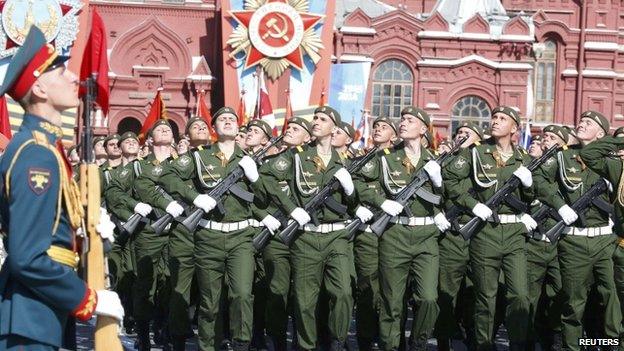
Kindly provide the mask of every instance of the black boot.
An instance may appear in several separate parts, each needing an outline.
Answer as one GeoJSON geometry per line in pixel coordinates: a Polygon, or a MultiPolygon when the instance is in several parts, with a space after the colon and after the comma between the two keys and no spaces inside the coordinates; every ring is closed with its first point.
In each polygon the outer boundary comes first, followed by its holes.
{"type": "Polygon", "coordinates": [[[172,336],[171,338],[172,350],[175,351],[183,351],[185,350],[185,346],[186,338],[182,336],[172,336]]]}
{"type": "Polygon", "coordinates": [[[232,345],[233,351],[249,351],[250,346],[250,342],[244,342],[236,340],[235,339],[232,343],[232,345]]]}
{"type": "Polygon", "coordinates": [[[413,338],[409,343],[409,351],[426,351],[427,347],[427,338],[413,338]]]}
{"type": "Polygon", "coordinates": [[[330,346],[330,351],[343,351],[344,349],[344,342],[337,340],[332,340],[330,346]]]}
{"type": "Polygon", "coordinates": [[[135,346],[139,351],[147,351],[151,349],[151,345],[149,333],[149,321],[141,321],[136,323],[137,337],[136,341],[135,346]]]}
{"type": "Polygon", "coordinates": [[[450,351],[450,342],[448,338],[437,338],[437,350],[440,351],[450,351]]]}
{"type": "Polygon", "coordinates": [[[560,332],[556,332],[555,334],[554,332],[552,343],[550,347],[550,351],[559,351],[563,350],[563,346],[562,333],[560,332]]]}

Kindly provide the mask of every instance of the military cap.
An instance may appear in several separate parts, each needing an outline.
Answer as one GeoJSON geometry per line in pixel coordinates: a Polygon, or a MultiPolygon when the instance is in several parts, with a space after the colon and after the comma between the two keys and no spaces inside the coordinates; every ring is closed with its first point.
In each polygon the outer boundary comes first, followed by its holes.
{"type": "Polygon", "coordinates": [[[189,118],[185,126],[185,133],[188,134],[191,127],[194,123],[203,122],[207,124],[205,120],[203,118],[196,116],[189,118]]]}
{"type": "Polygon", "coordinates": [[[510,117],[515,121],[517,125],[521,125],[520,117],[519,113],[514,109],[510,107],[506,106],[499,106],[493,109],[491,114],[492,116],[497,113],[502,113],[510,117]]]}
{"type": "Polygon", "coordinates": [[[248,129],[247,125],[241,125],[238,130],[238,134],[246,134],[248,130],[248,129]]]}
{"type": "Polygon", "coordinates": [[[395,134],[398,134],[398,129],[395,123],[388,117],[377,117],[373,122],[373,128],[377,123],[381,123],[382,122],[387,124],[394,130],[395,134]]]}
{"type": "Polygon", "coordinates": [[[106,139],[106,136],[96,136],[98,137],[94,137],[92,141],[93,145],[97,144],[98,142],[103,141],[106,139]]]}
{"type": "Polygon", "coordinates": [[[422,121],[427,127],[429,127],[431,122],[430,118],[427,112],[417,107],[413,106],[408,106],[401,111],[401,117],[405,115],[411,115],[416,117],[422,121]]]}
{"type": "Polygon", "coordinates": [[[0,96],[6,93],[15,100],[20,100],[27,94],[34,83],[40,75],[59,66],[69,59],[69,56],[60,56],[51,44],[48,44],[46,38],[39,28],[35,26],[31,26],[23,44],[11,60],[7,68],[6,74],[0,90],[0,96]]]}
{"type": "Polygon", "coordinates": [[[149,134],[151,136],[153,132],[158,126],[165,125],[171,128],[171,126],[168,120],[166,119],[160,119],[156,121],[150,129],[149,134]]]}
{"type": "Polygon", "coordinates": [[[329,106],[320,106],[314,110],[314,113],[322,113],[330,117],[335,124],[336,126],[340,126],[341,122],[341,117],[337,110],[329,106]]]}
{"type": "Polygon", "coordinates": [[[122,142],[127,139],[136,139],[138,142],[138,138],[136,134],[136,133],[129,131],[124,133],[123,133],[120,138],[120,142],[122,142]]]}
{"type": "Polygon", "coordinates": [[[620,127],[616,129],[613,135],[615,137],[624,137],[624,127],[620,127]]]}
{"type": "Polygon", "coordinates": [[[562,126],[553,125],[549,125],[545,127],[544,126],[543,133],[552,133],[558,136],[563,142],[567,143],[569,135],[569,133],[566,128],[560,127],[562,126]]]}
{"type": "Polygon", "coordinates": [[[109,141],[114,140],[120,140],[120,138],[119,134],[114,134],[107,136],[104,140],[104,145],[106,145],[109,141]]]}
{"type": "Polygon", "coordinates": [[[569,145],[571,141],[570,138],[573,138],[577,140],[578,142],[578,138],[575,129],[569,126],[564,126],[561,126],[561,128],[568,132],[568,138],[567,142],[569,145]]]}
{"type": "Polygon", "coordinates": [[[303,118],[299,117],[292,117],[292,118],[288,120],[288,124],[296,124],[300,126],[310,135],[311,135],[311,127],[310,122],[309,122],[303,118]]]}
{"type": "Polygon", "coordinates": [[[609,134],[610,126],[608,119],[598,112],[589,110],[590,111],[586,111],[581,114],[581,119],[584,118],[588,118],[596,122],[603,130],[606,134],[609,134]]]}
{"type": "Polygon", "coordinates": [[[215,123],[217,118],[221,115],[227,113],[233,114],[237,119],[238,117],[238,116],[236,112],[233,108],[225,106],[217,110],[215,114],[213,116],[211,122],[212,126],[215,123]]]}
{"type": "Polygon", "coordinates": [[[541,143],[543,140],[542,135],[538,135],[540,134],[533,136],[531,138],[531,143],[541,143]]]}
{"type": "Polygon", "coordinates": [[[255,119],[251,121],[250,121],[248,125],[247,126],[247,130],[248,130],[253,126],[260,128],[268,138],[272,138],[272,129],[270,125],[265,121],[260,119],[255,119]]]}
{"type": "Polygon", "coordinates": [[[72,155],[70,154],[74,151],[78,152],[78,145],[74,145],[70,146],[67,150],[67,155],[72,155]]]}
{"type": "Polygon", "coordinates": [[[459,125],[455,131],[456,134],[461,128],[465,128],[469,129],[473,131],[478,135],[480,139],[484,139],[484,129],[475,122],[471,121],[464,121],[459,125]]]}
{"type": "Polygon", "coordinates": [[[355,130],[351,124],[344,122],[343,121],[339,127],[339,128],[345,132],[350,138],[354,139],[355,135],[355,130]]]}

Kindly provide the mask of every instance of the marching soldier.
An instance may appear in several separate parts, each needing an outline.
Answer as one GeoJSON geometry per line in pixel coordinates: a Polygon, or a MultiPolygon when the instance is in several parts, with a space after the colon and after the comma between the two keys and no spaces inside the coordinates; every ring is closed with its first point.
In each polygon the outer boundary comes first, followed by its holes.
{"type": "Polygon", "coordinates": [[[248,129],[246,125],[242,125],[240,126],[239,126],[237,134],[235,140],[236,144],[243,150],[247,149],[246,141],[247,133],[248,129]]]}
{"type": "Polygon", "coordinates": [[[332,134],[331,141],[332,146],[338,153],[343,160],[346,160],[354,156],[349,149],[354,140],[355,135],[355,131],[353,127],[349,124],[343,121],[340,126],[334,130],[332,134]]]}
{"type": "MultiPolygon", "coordinates": [[[[289,247],[276,238],[272,238],[264,249],[262,255],[268,287],[268,292],[265,315],[266,319],[266,330],[276,351],[287,351],[287,332],[289,311],[293,309],[290,302],[291,272],[289,247]]],[[[281,179],[278,184],[283,196],[292,197],[293,191],[287,181],[288,177],[287,173],[292,169],[289,149],[275,155],[269,156],[260,169],[260,173],[263,179],[270,177],[281,179]]],[[[310,141],[311,133],[311,124],[303,118],[294,117],[288,120],[288,125],[282,142],[290,148],[305,145],[310,141]]],[[[275,214],[278,209],[277,202],[271,201],[265,210],[270,214],[275,214]]]]}
{"type": "Polygon", "coordinates": [[[312,135],[316,137],[315,146],[298,146],[290,152],[282,178],[267,177],[263,179],[272,199],[277,202],[284,213],[288,213],[303,229],[291,245],[291,256],[295,297],[295,319],[298,336],[299,347],[306,350],[317,348],[318,338],[316,312],[321,286],[324,285],[330,301],[328,328],[332,340],[331,350],[341,350],[347,337],[352,308],[351,285],[348,235],[345,230],[345,214],[336,213],[325,207],[317,215],[318,225],[308,224],[311,216],[301,208],[318,190],[323,188],[335,176],[343,188],[332,196],[336,201],[348,207],[353,206],[356,199],[354,186],[350,175],[343,166],[339,155],[331,146],[331,136],[333,131],[341,122],[339,113],[331,107],[323,106],[316,109],[312,124],[312,135]],[[278,183],[287,180],[296,200],[281,196],[278,183]]]}
{"type": "Polygon", "coordinates": [[[252,334],[253,304],[252,288],[253,282],[253,248],[251,243],[253,228],[249,224],[249,219],[252,215],[250,204],[231,193],[226,194],[221,202],[224,211],[212,211],[218,203],[207,193],[238,166],[244,170],[245,178],[234,184],[246,192],[253,191],[254,202],[262,200],[264,196],[255,162],[236,144],[235,140],[238,130],[236,113],[232,108],[224,107],[215,112],[212,122],[218,138],[217,142],[209,147],[178,158],[162,175],[161,183],[167,192],[180,197],[206,212],[193,238],[195,247],[194,255],[200,298],[199,323],[199,348],[203,350],[214,350],[218,348],[223,337],[221,318],[223,300],[227,297],[223,293],[223,283],[227,284],[229,308],[229,320],[234,351],[239,351],[248,349],[252,334]],[[195,188],[190,188],[186,183],[189,179],[195,183],[195,188]]]}
{"type": "MultiPolygon", "coordinates": [[[[474,297],[469,266],[469,241],[464,240],[456,230],[450,229],[441,235],[438,241],[440,254],[439,290],[438,303],[440,309],[435,332],[438,343],[438,349],[442,351],[450,349],[450,339],[456,335],[459,330],[459,324],[463,325],[466,335],[466,343],[469,348],[473,348],[474,336],[474,324],[471,320],[473,316],[474,297]],[[457,318],[455,314],[458,298],[462,301],[462,313],[457,318]]],[[[469,148],[475,145],[480,145],[484,135],[483,129],[476,122],[464,122],[457,129],[455,135],[456,143],[463,137],[468,138],[462,143],[461,148],[469,148]]],[[[457,212],[457,225],[465,224],[469,218],[457,212]]],[[[446,199],[446,216],[453,205],[452,201],[446,199]]]]}
{"type": "MultiPolygon", "coordinates": [[[[173,222],[169,236],[169,265],[171,285],[171,294],[169,304],[169,328],[174,351],[180,351],[185,349],[185,341],[192,330],[189,318],[189,311],[192,296],[196,294],[193,290],[195,278],[194,244],[193,236],[179,221],[181,217],[173,222]]],[[[185,130],[189,138],[189,145],[192,150],[202,150],[209,141],[209,132],[207,122],[201,118],[193,117],[188,120],[185,130]]],[[[185,185],[190,188],[194,188],[193,180],[186,180],[185,185]]],[[[184,199],[174,194],[173,197],[181,204],[185,203],[184,199]]],[[[159,181],[160,185],[166,187],[162,177],[159,181]]],[[[167,172],[166,168],[163,173],[167,172]]]]}
{"type": "MultiPolygon", "coordinates": [[[[61,346],[63,331],[70,315],[85,322],[94,314],[106,315],[122,320],[123,309],[116,293],[104,290],[95,292],[77,276],[78,260],[75,231],[80,227],[83,214],[78,187],[71,177],[71,168],[61,149],[61,112],[78,106],[78,78],[63,66],[68,57],[61,56],[47,43],[43,33],[32,25],[23,45],[10,62],[0,93],[9,95],[24,108],[25,112],[20,130],[12,139],[0,161],[0,216],[4,245],[8,255],[0,273],[0,350],[56,350],[61,346]]],[[[112,223],[103,215],[97,229],[104,238],[112,237],[112,223]]]]}
{"type": "Polygon", "coordinates": [[[538,158],[542,155],[544,150],[543,147],[543,139],[541,135],[536,135],[532,137],[531,142],[527,151],[529,155],[533,158],[538,158]]]}
{"type": "Polygon", "coordinates": [[[488,142],[470,149],[463,149],[445,169],[447,180],[449,197],[458,205],[472,210],[473,214],[485,222],[475,236],[471,238],[469,246],[470,260],[476,297],[475,310],[475,340],[479,350],[489,349],[493,346],[494,323],[499,274],[502,270],[507,288],[507,310],[506,325],[509,335],[511,351],[524,349],[526,340],[529,314],[529,307],[527,283],[525,233],[534,230],[537,225],[530,215],[504,203],[499,209],[491,209],[483,203],[495,193],[496,189],[513,176],[518,177],[522,184],[512,195],[529,204],[533,200],[532,177],[531,172],[523,165],[529,162],[529,156],[512,144],[512,135],[517,132],[520,121],[518,113],[510,107],[497,107],[492,111],[491,128],[492,136],[488,142]],[[488,222],[494,210],[498,210],[500,223],[488,222]],[[474,189],[475,195],[468,193],[470,188],[474,189]]]}
{"type": "Polygon", "coordinates": [[[98,136],[93,139],[93,148],[95,157],[95,161],[98,166],[100,166],[105,163],[108,159],[108,156],[106,150],[104,146],[104,142],[106,138],[105,136],[98,136]]]}
{"type": "Polygon", "coordinates": [[[119,147],[120,136],[117,134],[113,134],[108,136],[104,139],[104,146],[107,156],[107,161],[100,166],[103,168],[108,168],[112,169],[116,167],[122,163],[122,156],[121,151],[119,147]]]}

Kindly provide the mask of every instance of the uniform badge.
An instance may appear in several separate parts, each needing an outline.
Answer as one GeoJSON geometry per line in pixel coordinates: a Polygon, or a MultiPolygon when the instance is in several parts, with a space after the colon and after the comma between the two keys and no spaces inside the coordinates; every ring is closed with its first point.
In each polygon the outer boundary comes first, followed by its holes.
{"type": "Polygon", "coordinates": [[[455,161],[453,165],[455,169],[459,169],[457,170],[464,168],[467,164],[467,163],[466,159],[462,156],[458,156],[455,161]]]}
{"type": "Polygon", "coordinates": [[[119,175],[121,179],[122,178],[125,179],[129,174],[129,170],[126,168],[121,171],[119,175]]]}
{"type": "Polygon", "coordinates": [[[369,173],[373,170],[374,166],[373,162],[371,160],[364,165],[362,169],[364,173],[369,173]]]}
{"type": "Polygon", "coordinates": [[[403,172],[397,170],[390,173],[393,177],[399,177],[402,173],[403,172]]]}
{"type": "Polygon", "coordinates": [[[487,164],[483,165],[483,167],[485,170],[489,170],[493,168],[494,167],[490,164],[487,164]]]}
{"type": "Polygon", "coordinates": [[[551,167],[555,162],[555,159],[554,158],[550,158],[543,164],[547,167],[551,167]]]}
{"type": "Polygon", "coordinates": [[[277,159],[274,165],[275,169],[281,172],[285,171],[288,167],[289,166],[289,162],[285,159],[284,158],[280,158],[278,159],[277,159]]]}
{"type": "Polygon", "coordinates": [[[151,175],[159,176],[162,172],[162,168],[161,166],[157,166],[153,168],[151,173],[153,174],[151,175]]]}
{"type": "Polygon", "coordinates": [[[184,155],[177,160],[177,161],[179,165],[183,168],[189,167],[188,166],[191,162],[190,156],[184,155]]]}
{"type": "Polygon", "coordinates": [[[567,172],[573,173],[577,173],[579,170],[575,167],[570,167],[566,169],[569,171],[567,172]]]}
{"type": "Polygon", "coordinates": [[[46,192],[49,188],[51,184],[50,179],[51,173],[49,169],[34,168],[30,168],[28,175],[28,184],[31,189],[36,195],[40,195],[46,192]]]}

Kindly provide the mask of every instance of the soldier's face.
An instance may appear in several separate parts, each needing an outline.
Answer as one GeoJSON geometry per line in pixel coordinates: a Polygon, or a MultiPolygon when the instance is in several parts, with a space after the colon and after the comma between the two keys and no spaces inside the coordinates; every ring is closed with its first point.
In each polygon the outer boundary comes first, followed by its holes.
{"type": "Polygon", "coordinates": [[[245,142],[248,147],[254,147],[260,145],[265,145],[269,140],[267,136],[262,129],[256,126],[251,126],[248,131],[246,135],[245,142]]]}
{"type": "Polygon", "coordinates": [[[399,127],[399,136],[406,140],[411,140],[419,138],[423,136],[427,131],[427,127],[422,120],[410,114],[406,114],[401,117],[401,121],[399,127]]]}
{"type": "Polygon", "coordinates": [[[184,154],[188,152],[188,150],[190,143],[187,139],[183,138],[184,139],[181,139],[177,145],[177,146],[176,150],[179,155],[184,154]]]}
{"type": "Polygon", "coordinates": [[[138,153],[139,149],[139,144],[137,140],[133,138],[128,138],[121,142],[121,150],[124,155],[135,155],[138,153]]]}
{"type": "Polygon", "coordinates": [[[545,149],[548,149],[555,145],[564,145],[564,141],[558,136],[554,133],[550,132],[544,132],[543,135],[542,144],[545,149]]]}
{"type": "Polygon", "coordinates": [[[377,122],[373,127],[373,139],[374,143],[378,144],[382,144],[391,141],[396,138],[396,133],[392,127],[388,123],[382,122],[377,122]]]}
{"type": "Polygon", "coordinates": [[[207,141],[209,132],[208,131],[208,127],[207,123],[202,121],[198,121],[198,122],[193,123],[189,129],[189,138],[194,141],[207,141]]]}
{"type": "Polygon", "coordinates": [[[230,113],[224,113],[219,115],[214,123],[216,133],[219,136],[236,137],[238,130],[237,119],[235,115],[230,113]]]}
{"type": "Polygon", "coordinates": [[[94,152],[96,156],[106,155],[106,151],[104,147],[104,141],[102,140],[94,144],[94,152]]]}
{"type": "Polygon", "coordinates": [[[292,146],[297,146],[309,142],[310,136],[304,128],[299,125],[294,123],[290,123],[287,127],[283,140],[287,145],[292,146]]]}
{"type": "Polygon", "coordinates": [[[60,66],[44,73],[37,79],[37,95],[44,94],[43,96],[57,111],[61,111],[78,106],[80,101],[78,97],[78,93],[79,81],[77,76],[72,72],[67,69],[64,65],[60,65],[60,66]]]}
{"type": "Polygon", "coordinates": [[[540,157],[543,153],[543,150],[541,146],[541,143],[537,142],[534,142],[529,146],[528,153],[531,157],[536,158],[540,157]]]}
{"type": "Polygon", "coordinates": [[[458,142],[461,138],[465,137],[467,138],[461,146],[461,148],[466,148],[473,144],[481,139],[477,133],[473,130],[469,128],[465,127],[461,127],[463,128],[459,128],[456,134],[455,141],[458,142]]]}
{"type": "Polygon", "coordinates": [[[491,123],[491,135],[495,137],[501,137],[508,136],[513,134],[517,131],[517,127],[516,123],[513,118],[505,114],[499,112],[492,116],[491,123]]]}
{"type": "Polygon", "coordinates": [[[152,136],[154,145],[164,145],[171,144],[173,140],[173,135],[172,131],[170,127],[166,125],[159,125],[159,126],[155,128],[152,132],[152,136]]]}
{"type": "Polygon", "coordinates": [[[584,117],[586,118],[582,118],[576,128],[577,136],[578,139],[585,142],[590,142],[597,139],[601,138],[605,135],[604,131],[597,122],[590,118],[584,117]]]}
{"type": "Polygon", "coordinates": [[[235,138],[235,142],[237,143],[240,148],[245,149],[247,148],[246,141],[246,133],[238,133],[235,138]]]}
{"type": "Polygon", "coordinates": [[[69,158],[71,164],[74,165],[78,164],[80,162],[80,158],[77,151],[75,149],[70,153],[69,158]]]}
{"type": "Polygon", "coordinates": [[[352,142],[352,138],[348,136],[348,134],[343,130],[339,128],[335,128],[332,134],[331,139],[331,146],[340,148],[345,146],[351,143],[352,142]]]}
{"type": "Polygon", "coordinates": [[[116,139],[112,139],[114,140],[109,140],[106,144],[106,151],[107,155],[112,156],[119,156],[121,155],[121,151],[119,147],[119,141],[116,139]]]}
{"type": "Polygon", "coordinates": [[[312,135],[317,138],[321,138],[325,137],[330,136],[336,126],[334,122],[330,117],[323,113],[316,113],[313,118],[312,125],[312,135]]]}

